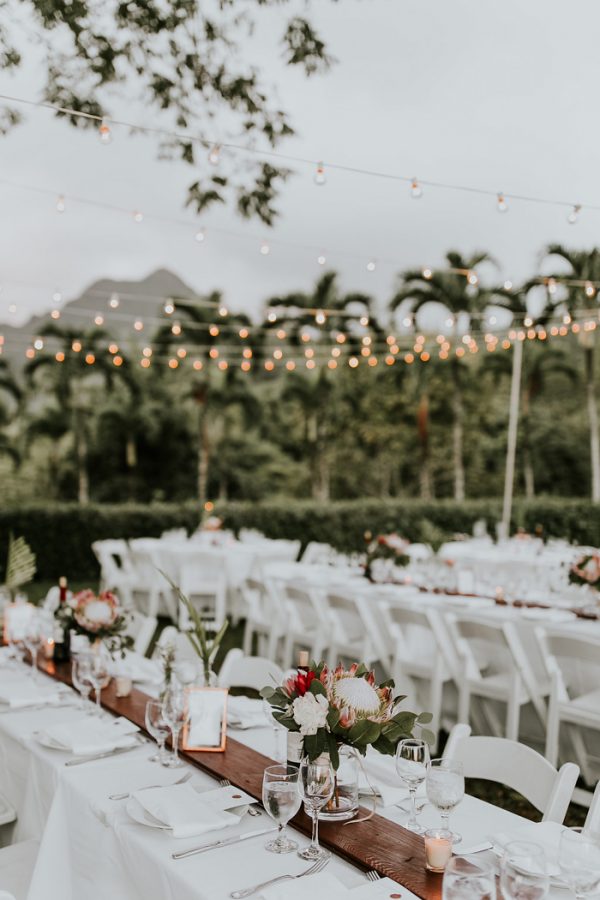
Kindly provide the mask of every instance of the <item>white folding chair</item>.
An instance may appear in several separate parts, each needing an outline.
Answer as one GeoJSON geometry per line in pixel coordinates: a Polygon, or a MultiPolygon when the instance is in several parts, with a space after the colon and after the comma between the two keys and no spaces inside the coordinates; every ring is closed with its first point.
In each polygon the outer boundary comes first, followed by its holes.
{"type": "Polygon", "coordinates": [[[539,753],[527,745],[504,738],[470,735],[470,725],[460,723],[454,726],[450,734],[443,754],[444,758],[462,762],[465,777],[489,780],[501,783],[523,795],[543,815],[542,820],[563,823],[579,774],[579,766],[573,763],[565,763],[558,771],[539,753]]]}
{"type": "MultiPolygon", "coordinates": [[[[387,623],[388,634],[392,637],[394,649],[391,666],[392,675],[397,686],[403,693],[407,691],[406,685],[422,682],[428,683],[429,689],[425,700],[420,706],[432,714],[431,730],[438,733],[441,723],[443,694],[445,685],[453,680],[453,674],[449,657],[448,638],[442,619],[435,610],[426,608],[416,609],[406,604],[381,602],[380,607],[387,623]]],[[[419,692],[415,689],[415,699],[419,692]]]]}
{"type": "Polygon", "coordinates": [[[454,636],[456,647],[462,662],[462,671],[458,680],[459,700],[458,721],[469,721],[472,696],[487,701],[499,701],[506,704],[506,719],[503,727],[492,703],[485,703],[484,712],[493,733],[514,740],[518,740],[521,708],[528,703],[532,703],[542,723],[546,722],[546,708],[543,698],[550,688],[539,685],[532,672],[515,630],[511,623],[482,620],[471,616],[453,613],[446,616],[449,627],[454,636]]]}
{"type": "MultiPolygon", "coordinates": [[[[221,552],[199,549],[178,553],[179,569],[179,588],[191,601],[204,621],[206,628],[218,630],[225,620],[227,588],[225,562],[221,552]]],[[[179,614],[179,624],[182,631],[188,627],[189,619],[186,609],[180,603],[179,614]]]]}
{"type": "Polygon", "coordinates": [[[309,651],[310,656],[317,661],[323,659],[325,649],[329,644],[331,628],[322,596],[312,586],[299,582],[289,582],[284,585],[285,614],[287,622],[285,636],[283,658],[285,666],[294,666],[294,650],[296,646],[309,651]]]}
{"type": "Polygon", "coordinates": [[[141,655],[145,656],[149,648],[157,626],[157,619],[153,616],[147,616],[135,610],[128,613],[128,621],[125,633],[134,639],[134,650],[141,655]]]}
{"type": "Polygon", "coordinates": [[[115,591],[118,595],[122,605],[128,608],[133,605],[132,592],[137,580],[134,569],[131,564],[129,548],[126,541],[118,539],[97,541],[92,544],[92,549],[101,567],[100,582],[100,589],[115,591]]]}
{"type": "Polygon", "coordinates": [[[600,834],[600,780],[595,789],[585,823],[585,828],[598,834],[600,834]]]}
{"type": "Polygon", "coordinates": [[[369,613],[369,605],[348,591],[343,592],[339,589],[327,593],[325,599],[326,608],[331,621],[330,628],[331,639],[328,650],[328,661],[330,666],[334,667],[340,662],[342,657],[351,658],[352,662],[359,660],[369,666],[378,660],[386,662],[385,652],[375,620],[369,613]]]}
{"type": "Polygon", "coordinates": [[[219,686],[225,688],[248,688],[259,691],[267,685],[278,685],[282,683],[284,676],[283,670],[276,664],[270,660],[263,657],[245,656],[241,650],[236,648],[229,651],[224,660],[218,678],[219,686]]]}
{"type": "Polygon", "coordinates": [[[11,845],[0,850],[0,900],[2,900],[3,896],[17,900],[26,900],[39,849],[39,842],[35,840],[28,840],[11,845]]]}
{"type": "Polygon", "coordinates": [[[245,625],[243,640],[243,651],[246,656],[251,654],[253,636],[257,635],[260,649],[262,644],[265,648],[265,656],[269,659],[277,660],[279,646],[285,630],[283,597],[278,595],[274,583],[268,579],[261,580],[248,577],[240,587],[240,595],[244,604],[245,625]]]}
{"type": "Polygon", "coordinates": [[[600,684],[600,640],[547,629],[536,629],[536,636],[540,644],[543,656],[551,678],[551,682],[546,739],[546,758],[555,766],[559,757],[559,742],[561,722],[567,726],[568,734],[585,781],[589,786],[595,782],[581,728],[590,728],[600,733],[600,687],[591,687],[600,684]],[[589,667],[594,674],[586,688],[577,687],[582,665],[589,667]]]}
{"type": "Polygon", "coordinates": [[[329,544],[315,541],[310,541],[306,546],[301,558],[301,562],[305,564],[320,565],[328,564],[335,555],[335,551],[329,544]]]}
{"type": "Polygon", "coordinates": [[[134,539],[129,541],[131,566],[136,576],[136,583],[132,591],[133,599],[135,607],[149,616],[168,615],[175,623],[177,620],[177,606],[170,586],[162,574],[163,566],[161,547],[161,541],[154,539],[134,539]]]}

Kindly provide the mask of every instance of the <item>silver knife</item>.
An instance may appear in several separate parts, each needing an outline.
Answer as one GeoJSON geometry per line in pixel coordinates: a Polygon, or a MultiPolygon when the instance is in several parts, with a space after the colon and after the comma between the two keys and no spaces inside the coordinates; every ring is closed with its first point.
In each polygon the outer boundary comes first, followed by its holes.
{"type": "Polygon", "coordinates": [[[91,756],[79,757],[67,761],[63,764],[68,767],[75,766],[92,761],[100,760],[106,758],[129,752],[135,749],[139,749],[142,745],[137,741],[134,745],[116,749],[91,756]]]}
{"type": "Polygon", "coordinates": [[[227,846],[252,838],[273,833],[279,829],[270,827],[272,828],[258,830],[250,832],[238,836],[220,840],[184,851],[175,852],[171,854],[173,860],[181,859],[216,848],[227,846]]]}

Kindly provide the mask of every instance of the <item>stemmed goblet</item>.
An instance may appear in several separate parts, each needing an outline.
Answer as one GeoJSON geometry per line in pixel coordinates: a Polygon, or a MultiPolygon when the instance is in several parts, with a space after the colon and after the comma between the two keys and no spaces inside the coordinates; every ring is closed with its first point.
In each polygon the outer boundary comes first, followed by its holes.
{"type": "Polygon", "coordinates": [[[464,799],[465,786],[462,762],[449,759],[438,758],[430,761],[427,767],[426,789],[428,800],[439,810],[442,820],[442,828],[452,833],[452,843],[459,843],[462,839],[461,835],[451,831],[449,820],[450,812],[464,799]]]}
{"type": "Polygon", "coordinates": [[[541,846],[532,842],[514,841],[506,845],[500,867],[500,884],[503,897],[507,900],[544,900],[549,890],[549,880],[545,852],[541,846]]]}
{"type": "Polygon", "coordinates": [[[263,775],[262,797],[263,805],[269,816],[277,822],[279,831],[277,837],[265,845],[266,849],[275,853],[287,853],[298,849],[298,844],[287,837],[285,831],[288,822],[298,811],[301,804],[301,799],[298,789],[299,770],[290,770],[287,766],[277,765],[266,768],[263,775]]]}
{"type": "Polygon", "coordinates": [[[31,676],[33,681],[36,682],[37,664],[37,657],[42,641],[42,633],[41,622],[37,614],[33,612],[27,624],[24,635],[24,643],[31,656],[31,676]]]}
{"type": "Polygon", "coordinates": [[[577,900],[585,900],[589,895],[597,893],[600,886],[600,834],[580,827],[564,829],[560,838],[558,863],[564,878],[573,891],[577,900]]]}
{"type": "Polygon", "coordinates": [[[101,648],[99,652],[94,652],[90,654],[90,665],[89,680],[95,691],[96,709],[98,715],[102,715],[101,702],[101,689],[106,686],[109,675],[107,665],[101,648]]]}
{"type": "Polygon", "coordinates": [[[320,847],[318,836],[318,817],[319,811],[333,795],[335,780],[334,772],[328,759],[311,761],[305,757],[300,764],[298,776],[298,789],[307,809],[312,817],[312,832],[311,845],[297,853],[302,859],[313,860],[329,858],[331,854],[325,849],[320,847]]]}
{"type": "Polygon", "coordinates": [[[189,716],[188,699],[186,692],[179,686],[171,684],[164,694],[162,705],[162,714],[164,719],[171,731],[172,735],[172,746],[173,750],[172,754],[164,764],[170,768],[182,766],[183,764],[178,755],[178,747],[179,735],[181,730],[187,721],[189,716]]]}
{"type": "Polygon", "coordinates": [[[408,788],[411,800],[411,812],[409,820],[404,827],[418,834],[423,834],[426,829],[416,821],[416,792],[420,784],[425,780],[427,773],[427,765],[429,761],[429,748],[427,743],[420,739],[409,738],[400,741],[396,750],[396,771],[408,788]]]}
{"type": "Polygon", "coordinates": [[[156,741],[158,746],[158,752],[149,757],[149,761],[156,762],[166,765],[165,743],[169,732],[169,727],[163,715],[162,704],[161,700],[150,700],[146,703],[145,712],[145,723],[146,729],[156,741]]]}
{"type": "Polygon", "coordinates": [[[92,687],[91,660],[89,654],[83,654],[74,656],[72,663],[72,682],[75,687],[81,696],[81,709],[85,710],[87,714],[93,714],[93,706],[89,705],[89,697],[92,687]]]}

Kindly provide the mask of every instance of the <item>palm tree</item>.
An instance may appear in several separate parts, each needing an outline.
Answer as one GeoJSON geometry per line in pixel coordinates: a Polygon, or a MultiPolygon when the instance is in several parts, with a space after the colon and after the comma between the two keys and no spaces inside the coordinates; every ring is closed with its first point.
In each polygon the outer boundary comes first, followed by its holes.
{"type": "Polygon", "coordinates": [[[296,405],[301,414],[303,425],[303,445],[308,455],[311,478],[311,490],[313,498],[322,501],[328,500],[330,496],[330,460],[327,450],[331,421],[331,403],[334,390],[332,379],[328,377],[326,369],[320,368],[316,376],[303,375],[293,372],[286,378],[281,394],[281,401],[296,405]]]}
{"type": "MultiPolygon", "coordinates": [[[[455,251],[450,251],[445,255],[449,270],[437,270],[430,273],[419,270],[408,270],[401,274],[401,286],[390,302],[390,308],[395,311],[401,303],[410,299],[412,313],[416,314],[428,303],[440,303],[450,315],[455,336],[458,332],[459,317],[468,316],[470,329],[477,330],[481,327],[485,310],[491,303],[495,291],[470,283],[466,275],[474,270],[480,263],[493,261],[487,253],[478,252],[467,258],[455,251]]],[[[447,365],[452,384],[453,442],[454,498],[461,502],[465,497],[465,478],[463,454],[464,432],[464,413],[462,375],[463,366],[457,356],[452,356],[447,365]]]]}
{"type": "MultiPolygon", "coordinates": [[[[559,244],[551,244],[546,249],[546,256],[562,258],[570,267],[569,278],[582,282],[582,285],[564,285],[564,293],[555,303],[555,307],[565,307],[572,316],[577,310],[590,308],[590,303],[598,304],[586,293],[585,282],[600,282],[600,251],[596,249],[585,251],[570,250],[559,244]]],[[[590,456],[592,481],[591,492],[593,502],[600,502],[600,436],[595,381],[595,342],[593,332],[582,332],[580,342],[582,347],[584,359],[586,401],[590,435],[590,456]]],[[[546,277],[555,277],[558,282],[565,273],[546,277]]]]}
{"type": "MultiPolygon", "coordinates": [[[[15,410],[22,397],[22,392],[19,385],[13,376],[8,364],[5,359],[0,359],[0,392],[9,397],[12,402],[14,409],[10,409],[4,402],[0,402],[0,428],[4,429],[10,422],[15,410]]],[[[9,456],[16,465],[20,462],[20,455],[14,443],[6,433],[2,430],[0,433],[0,453],[9,456]]]]}
{"type": "MultiPolygon", "coordinates": [[[[56,355],[47,348],[26,365],[26,376],[32,383],[38,371],[51,371],[52,389],[60,410],[67,414],[74,443],[77,473],[79,503],[86,504],[89,500],[89,476],[87,468],[88,442],[88,429],[87,420],[92,408],[92,398],[85,393],[88,383],[100,380],[110,389],[118,372],[105,348],[107,333],[101,329],[92,329],[82,334],[76,329],[63,328],[50,323],[41,332],[41,336],[49,338],[52,344],[60,347],[62,361],[58,361],[56,355]]],[[[127,368],[125,361],[121,368],[127,368]]]]}

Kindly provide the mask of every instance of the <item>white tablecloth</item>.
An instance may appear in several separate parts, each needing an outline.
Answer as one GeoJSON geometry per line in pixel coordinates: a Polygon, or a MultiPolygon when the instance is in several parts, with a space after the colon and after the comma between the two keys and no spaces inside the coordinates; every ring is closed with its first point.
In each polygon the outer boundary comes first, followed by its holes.
{"type": "MultiPolygon", "coordinates": [[[[257,837],[239,845],[174,862],[170,852],[205,842],[207,838],[174,841],[168,834],[133,822],[125,812],[126,801],[110,801],[107,795],[152,784],[172,784],[181,774],[181,770],[167,770],[149,762],[150,744],[123,755],[70,768],[63,766],[68,754],[40,746],[33,733],[53,723],[66,721],[80,714],[73,707],[0,713],[0,786],[19,813],[14,839],[40,838],[41,847],[27,900],[188,900],[225,900],[231,891],[288,871],[303,870],[295,855],[276,856],[264,850],[265,837],[257,837]]],[[[465,845],[479,841],[489,833],[509,830],[522,819],[470,797],[453,813],[453,824],[464,836],[465,845]]],[[[273,754],[275,737],[270,727],[230,733],[262,753],[273,754]]],[[[347,863],[335,857],[327,869],[349,887],[364,883],[364,875],[347,863]]],[[[264,812],[260,818],[245,817],[238,829],[252,830],[272,824],[264,812]]],[[[215,787],[213,779],[193,766],[193,785],[207,789],[215,787]]],[[[383,810],[383,814],[402,824],[407,815],[395,807],[383,810]]],[[[438,815],[429,807],[422,812],[424,824],[437,825],[438,815]]],[[[297,833],[299,844],[307,845],[307,838],[297,833]]],[[[403,888],[402,897],[411,900],[412,894],[403,888]]],[[[4,668],[0,677],[10,677],[4,668]]],[[[361,828],[360,824],[339,827],[361,828]]]]}

